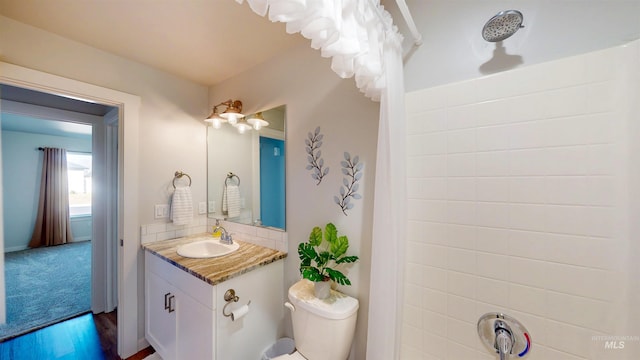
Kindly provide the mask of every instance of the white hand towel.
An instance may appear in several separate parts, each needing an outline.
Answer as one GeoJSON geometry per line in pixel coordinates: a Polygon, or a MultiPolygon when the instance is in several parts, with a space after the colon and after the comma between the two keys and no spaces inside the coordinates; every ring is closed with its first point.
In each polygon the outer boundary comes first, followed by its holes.
{"type": "Polygon", "coordinates": [[[171,206],[171,214],[170,218],[175,225],[183,225],[191,223],[193,216],[193,205],[192,196],[191,192],[190,187],[182,186],[175,189],[172,199],[171,206]]]}
{"type": "Polygon", "coordinates": [[[238,217],[240,214],[240,192],[238,186],[229,184],[225,188],[223,192],[223,202],[222,206],[223,214],[226,214],[230,218],[238,217]]]}

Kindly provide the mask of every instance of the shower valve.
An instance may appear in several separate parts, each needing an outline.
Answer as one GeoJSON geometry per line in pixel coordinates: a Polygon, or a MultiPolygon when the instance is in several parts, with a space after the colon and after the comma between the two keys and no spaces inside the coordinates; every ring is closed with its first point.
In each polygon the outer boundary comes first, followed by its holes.
{"type": "Polygon", "coordinates": [[[477,326],[478,333],[483,343],[490,349],[495,350],[501,360],[507,359],[512,355],[519,357],[524,357],[529,351],[531,347],[531,339],[529,334],[525,327],[517,320],[509,316],[502,313],[486,313],[479,320],[477,326]]]}

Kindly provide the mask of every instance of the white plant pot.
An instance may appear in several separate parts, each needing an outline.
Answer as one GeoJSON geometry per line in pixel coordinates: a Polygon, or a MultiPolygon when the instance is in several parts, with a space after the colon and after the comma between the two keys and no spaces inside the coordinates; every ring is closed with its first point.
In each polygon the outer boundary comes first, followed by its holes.
{"type": "Polygon", "coordinates": [[[325,299],[329,297],[330,295],[331,286],[331,282],[329,281],[320,281],[318,282],[314,282],[314,293],[317,298],[321,299],[325,299]]]}

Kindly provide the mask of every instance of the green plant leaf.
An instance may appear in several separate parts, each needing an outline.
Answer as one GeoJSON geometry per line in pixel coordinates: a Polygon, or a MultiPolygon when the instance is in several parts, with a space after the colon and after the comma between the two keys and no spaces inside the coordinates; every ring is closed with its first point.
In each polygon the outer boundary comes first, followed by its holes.
{"type": "Polygon", "coordinates": [[[317,267],[321,269],[325,267],[328,263],[329,261],[335,259],[329,251],[323,251],[318,254],[316,261],[317,263],[317,267]]]}
{"type": "Polygon", "coordinates": [[[317,262],[318,255],[316,252],[314,247],[308,243],[300,243],[298,247],[298,253],[300,258],[302,262],[306,266],[310,266],[312,260],[316,260],[317,262]]]}
{"type": "Polygon", "coordinates": [[[324,232],[325,240],[326,240],[331,244],[333,244],[337,238],[337,229],[333,223],[328,223],[325,228],[325,234],[324,232]]]}
{"type": "Polygon", "coordinates": [[[312,230],[309,236],[309,244],[312,246],[318,246],[321,244],[322,240],[322,232],[321,228],[316,226],[312,230]]]}
{"type": "Polygon", "coordinates": [[[341,285],[351,285],[351,284],[349,280],[342,272],[335,270],[327,268],[326,271],[331,279],[332,280],[341,285]]]}
{"type": "Polygon", "coordinates": [[[350,244],[346,235],[338,236],[338,232],[336,226],[332,223],[326,223],[324,231],[319,227],[314,227],[309,236],[309,241],[298,244],[298,252],[300,259],[300,272],[304,278],[314,282],[331,280],[341,285],[351,285],[350,280],[341,272],[332,268],[339,264],[356,262],[359,258],[356,256],[345,256],[350,244]],[[326,240],[327,244],[322,244],[326,240]]]}
{"type": "Polygon", "coordinates": [[[324,280],[324,278],[320,273],[317,268],[309,267],[311,268],[306,268],[302,269],[302,275],[304,279],[307,279],[315,282],[324,280]]]}
{"type": "Polygon", "coordinates": [[[349,263],[353,263],[357,261],[358,261],[359,258],[356,256],[345,256],[336,260],[336,264],[349,263]]]}
{"type": "Polygon", "coordinates": [[[333,254],[336,258],[338,258],[344,254],[345,254],[349,246],[348,240],[347,236],[341,236],[337,238],[337,240],[332,243],[331,242],[331,247],[330,249],[333,254]]]}

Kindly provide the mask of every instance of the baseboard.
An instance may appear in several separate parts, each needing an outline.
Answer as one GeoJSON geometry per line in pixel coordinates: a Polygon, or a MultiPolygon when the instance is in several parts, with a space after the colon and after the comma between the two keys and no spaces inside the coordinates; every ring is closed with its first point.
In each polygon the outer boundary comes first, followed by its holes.
{"type": "MultiPolygon", "coordinates": [[[[30,249],[27,245],[23,245],[25,246],[15,246],[13,247],[5,248],[4,253],[14,252],[19,251],[30,249]]],[[[91,237],[82,237],[78,238],[74,238],[74,242],[90,241],[91,239],[91,237]]]]}
{"type": "Polygon", "coordinates": [[[149,342],[144,337],[138,340],[138,351],[140,351],[150,346],[149,342]]]}
{"type": "Polygon", "coordinates": [[[15,246],[13,247],[5,248],[4,252],[6,253],[19,251],[29,249],[29,247],[27,246],[15,246]]]}

